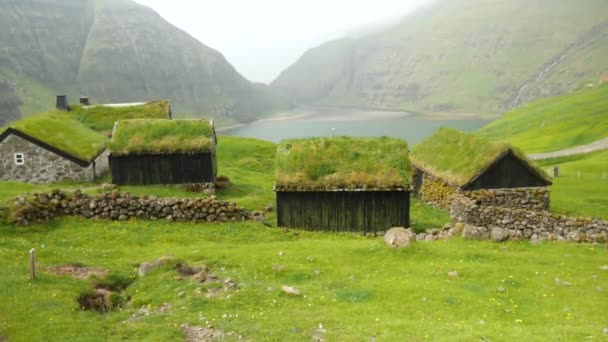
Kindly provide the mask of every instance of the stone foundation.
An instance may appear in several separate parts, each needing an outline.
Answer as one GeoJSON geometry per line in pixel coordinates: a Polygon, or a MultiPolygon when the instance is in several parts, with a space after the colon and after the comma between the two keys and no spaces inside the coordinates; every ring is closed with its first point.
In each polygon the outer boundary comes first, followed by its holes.
{"type": "Polygon", "coordinates": [[[124,220],[135,219],[165,220],[183,222],[227,222],[242,221],[250,219],[249,213],[243,208],[232,202],[219,201],[215,197],[182,199],[174,198],[157,198],[153,196],[134,197],[128,193],[120,193],[116,190],[97,196],[91,196],[78,191],[71,193],[56,190],[50,193],[41,193],[17,197],[8,209],[7,215],[10,222],[23,226],[39,222],[44,222],[56,217],[69,215],[92,219],[124,220]]]}
{"type": "Polygon", "coordinates": [[[579,242],[594,242],[603,243],[608,242],[608,222],[602,220],[583,217],[571,217],[555,214],[545,211],[538,211],[496,206],[485,206],[463,195],[454,195],[450,213],[453,222],[460,223],[476,227],[481,231],[479,236],[490,238],[490,233],[497,228],[504,229],[508,234],[507,239],[512,240],[532,239],[565,240],[579,242]]]}

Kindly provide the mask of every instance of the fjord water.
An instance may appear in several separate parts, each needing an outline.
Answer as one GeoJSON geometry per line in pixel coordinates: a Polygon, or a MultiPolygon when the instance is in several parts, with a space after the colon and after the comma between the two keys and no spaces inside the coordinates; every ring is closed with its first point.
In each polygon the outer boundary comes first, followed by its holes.
{"type": "Polygon", "coordinates": [[[286,139],[319,136],[340,136],[344,135],[360,137],[372,137],[387,136],[405,139],[409,144],[414,145],[429,136],[441,127],[449,127],[465,131],[474,131],[488,124],[492,120],[476,118],[439,118],[405,113],[371,112],[364,112],[359,111],[351,113],[330,113],[326,115],[301,115],[291,118],[262,120],[246,125],[223,130],[218,134],[225,135],[256,138],[276,142],[286,139]]]}

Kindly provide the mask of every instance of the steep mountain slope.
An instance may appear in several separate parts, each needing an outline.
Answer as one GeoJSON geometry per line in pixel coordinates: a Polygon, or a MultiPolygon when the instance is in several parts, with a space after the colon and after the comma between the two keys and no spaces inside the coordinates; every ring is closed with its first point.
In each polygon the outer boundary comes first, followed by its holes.
{"type": "Polygon", "coordinates": [[[493,139],[508,140],[528,153],[555,151],[586,144],[608,137],[608,82],[597,87],[580,90],[574,93],[553,98],[538,100],[521,106],[507,113],[502,117],[480,130],[480,134],[493,139]]]}
{"type": "Polygon", "coordinates": [[[273,82],[273,86],[299,103],[380,107],[456,113],[498,114],[530,99],[567,92],[587,82],[596,81],[603,72],[608,72],[608,59],[601,57],[608,40],[608,2],[601,0],[587,0],[580,2],[564,0],[438,0],[404,20],[398,25],[380,33],[356,39],[346,39],[330,42],[307,52],[273,82]]]}
{"type": "MultiPolygon", "coordinates": [[[[194,116],[216,116],[224,122],[247,122],[279,105],[273,93],[259,85],[252,84],[238,73],[220,53],[202,44],[184,32],[171,25],[150,9],[128,0],[0,0],[0,79],[15,84],[14,96],[24,103],[21,110],[26,114],[47,109],[53,104],[53,95],[66,92],[73,100],[82,94],[88,95],[96,102],[123,102],[162,99],[171,99],[176,113],[194,116]]],[[[0,98],[6,93],[0,87],[0,98]]]]}

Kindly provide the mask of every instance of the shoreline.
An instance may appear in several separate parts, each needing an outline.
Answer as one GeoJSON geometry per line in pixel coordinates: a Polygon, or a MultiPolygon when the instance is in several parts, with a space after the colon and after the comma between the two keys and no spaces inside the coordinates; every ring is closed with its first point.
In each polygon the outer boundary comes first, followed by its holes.
{"type": "Polygon", "coordinates": [[[294,120],[311,119],[318,121],[370,121],[376,119],[393,119],[411,117],[422,117],[431,120],[492,120],[497,119],[500,115],[494,115],[485,117],[477,114],[452,113],[430,112],[414,112],[390,110],[372,109],[352,108],[349,110],[342,108],[329,108],[303,109],[297,109],[293,111],[291,115],[284,115],[288,113],[279,114],[278,116],[262,118],[248,123],[241,123],[215,129],[218,132],[224,132],[255,124],[269,122],[296,121],[294,120]]]}

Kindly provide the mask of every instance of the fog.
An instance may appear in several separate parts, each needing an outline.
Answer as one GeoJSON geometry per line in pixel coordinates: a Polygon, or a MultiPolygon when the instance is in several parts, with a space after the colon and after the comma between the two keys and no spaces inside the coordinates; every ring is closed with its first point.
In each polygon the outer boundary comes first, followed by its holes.
{"type": "Polygon", "coordinates": [[[394,22],[430,0],[362,0],[358,1],[338,0],[310,0],[306,1],[264,0],[251,1],[245,0],[200,1],[192,0],[135,0],[137,2],[155,9],[161,16],[176,26],[184,30],[208,46],[218,50],[236,67],[239,72],[252,81],[269,83],[308,49],[329,40],[363,32],[368,28],[376,28],[380,25],[394,22]]]}

